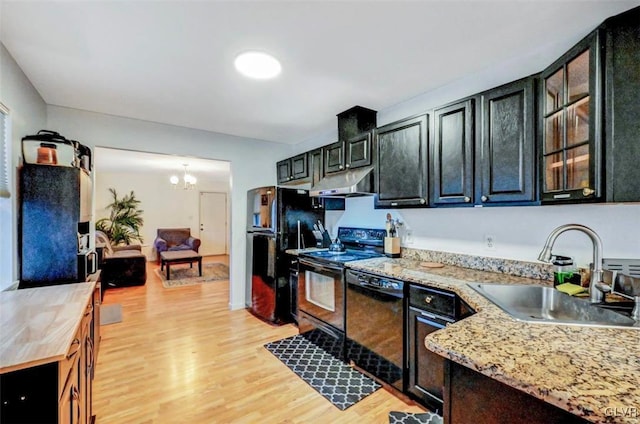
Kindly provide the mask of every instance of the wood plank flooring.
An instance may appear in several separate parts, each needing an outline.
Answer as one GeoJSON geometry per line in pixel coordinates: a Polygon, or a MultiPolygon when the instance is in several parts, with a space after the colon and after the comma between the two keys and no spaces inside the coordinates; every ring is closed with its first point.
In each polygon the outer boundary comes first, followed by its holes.
{"type": "MultiPolygon", "coordinates": [[[[103,304],[121,303],[123,311],[123,322],[101,327],[102,337],[94,384],[94,412],[98,424],[149,423],[388,423],[388,412],[393,410],[413,412],[422,412],[418,406],[406,403],[382,388],[345,411],[340,411],[299,378],[263,347],[265,343],[298,334],[294,325],[272,326],[263,322],[244,310],[230,311],[228,307],[228,281],[222,281],[165,289],[155,271],[159,267],[154,263],[147,263],[148,278],[145,286],[106,290],[103,304]]],[[[228,256],[206,257],[204,262],[228,262],[228,256]]]]}

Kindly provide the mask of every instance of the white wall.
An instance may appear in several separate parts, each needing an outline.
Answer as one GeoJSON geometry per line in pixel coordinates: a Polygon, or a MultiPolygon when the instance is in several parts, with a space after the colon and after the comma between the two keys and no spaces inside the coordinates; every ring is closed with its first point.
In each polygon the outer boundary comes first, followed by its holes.
{"type": "MultiPolygon", "coordinates": [[[[17,172],[16,168],[20,162],[21,150],[21,138],[28,134],[33,134],[46,127],[46,105],[41,97],[4,46],[0,42],[0,100],[9,110],[11,145],[11,158],[10,187],[17,187],[17,172]]],[[[6,288],[18,280],[17,210],[17,193],[14,189],[10,199],[0,198],[0,290],[6,288]]]]}
{"type": "MultiPolygon", "coordinates": [[[[586,225],[596,231],[602,239],[605,258],[640,258],[640,204],[612,204],[463,208],[404,209],[400,210],[373,209],[373,197],[347,198],[345,211],[334,215],[332,220],[336,226],[383,228],[387,212],[391,213],[394,218],[398,218],[405,224],[400,230],[403,246],[421,249],[426,249],[529,261],[536,261],[548,235],[553,229],[562,224],[575,223],[586,225]],[[485,244],[485,235],[494,236],[495,249],[488,249],[485,244]],[[407,238],[408,229],[412,235],[407,238]]],[[[587,236],[574,230],[560,235],[553,249],[553,254],[564,254],[575,257],[578,264],[585,267],[592,259],[592,244],[587,236]]]]}
{"type": "Polygon", "coordinates": [[[289,146],[273,143],[198,130],[118,117],[54,106],[47,106],[47,124],[49,128],[92,147],[98,146],[196,157],[229,161],[231,165],[231,194],[230,198],[231,212],[230,220],[231,230],[230,271],[230,306],[235,309],[244,307],[246,225],[246,193],[249,188],[274,184],[276,179],[275,170],[276,159],[282,157],[285,151],[289,151],[289,146]]]}
{"type": "MultiPolygon", "coordinates": [[[[198,237],[199,231],[199,192],[219,192],[229,195],[229,181],[214,181],[198,176],[197,187],[192,190],[174,189],[169,182],[170,173],[164,174],[131,172],[123,173],[102,172],[96,168],[94,198],[95,220],[109,216],[109,210],[105,208],[113,201],[109,188],[114,188],[120,197],[133,191],[137,199],[141,201],[140,207],[143,211],[144,224],[141,229],[143,251],[149,260],[156,259],[153,242],[156,237],[158,228],[190,228],[193,236],[198,237]]],[[[127,152],[122,150],[123,156],[127,152]]],[[[230,241],[227,240],[227,249],[230,241]]]]}

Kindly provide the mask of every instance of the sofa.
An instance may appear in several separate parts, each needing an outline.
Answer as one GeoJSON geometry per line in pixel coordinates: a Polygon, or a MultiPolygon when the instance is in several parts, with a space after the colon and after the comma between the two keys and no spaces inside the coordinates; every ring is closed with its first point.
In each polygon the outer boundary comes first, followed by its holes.
{"type": "Polygon", "coordinates": [[[111,287],[122,287],[144,285],[147,277],[146,270],[146,256],[142,253],[140,245],[135,245],[113,246],[105,233],[101,231],[96,231],[95,239],[96,245],[103,247],[103,254],[100,263],[101,275],[100,273],[101,286],[103,291],[111,287]]]}
{"type": "Polygon", "coordinates": [[[154,242],[154,246],[156,250],[158,263],[160,263],[161,258],[160,254],[165,251],[186,250],[191,250],[198,252],[201,243],[200,239],[191,236],[190,232],[190,228],[163,228],[157,230],[157,237],[154,242]]]}

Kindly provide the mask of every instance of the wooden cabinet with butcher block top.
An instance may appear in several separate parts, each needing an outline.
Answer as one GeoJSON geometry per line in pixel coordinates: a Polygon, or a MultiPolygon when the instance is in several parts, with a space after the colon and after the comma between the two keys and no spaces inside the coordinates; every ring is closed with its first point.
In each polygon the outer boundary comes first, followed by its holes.
{"type": "Polygon", "coordinates": [[[94,422],[91,403],[93,373],[99,339],[98,329],[100,294],[95,282],[86,282],[20,290],[0,292],[0,326],[4,329],[0,334],[0,423],[35,423],[86,424],[94,422]]]}

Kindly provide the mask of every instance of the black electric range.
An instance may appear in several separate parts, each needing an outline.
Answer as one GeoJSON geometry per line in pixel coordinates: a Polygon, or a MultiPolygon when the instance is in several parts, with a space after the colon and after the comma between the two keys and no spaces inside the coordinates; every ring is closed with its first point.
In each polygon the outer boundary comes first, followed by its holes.
{"type": "Polygon", "coordinates": [[[300,253],[297,291],[298,307],[298,326],[301,334],[313,334],[314,343],[341,360],[345,360],[345,301],[346,287],[345,264],[352,261],[383,256],[383,244],[386,231],[381,229],[371,229],[340,227],[337,234],[339,239],[346,248],[344,252],[335,252],[327,250],[300,253]],[[326,336],[317,337],[318,333],[326,336]]]}
{"type": "Polygon", "coordinates": [[[382,229],[367,229],[361,228],[339,227],[337,237],[345,247],[345,251],[339,252],[328,250],[317,251],[301,253],[300,256],[305,257],[311,260],[327,264],[331,264],[342,265],[346,262],[383,256],[383,244],[386,231],[382,229]]]}

